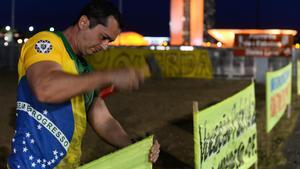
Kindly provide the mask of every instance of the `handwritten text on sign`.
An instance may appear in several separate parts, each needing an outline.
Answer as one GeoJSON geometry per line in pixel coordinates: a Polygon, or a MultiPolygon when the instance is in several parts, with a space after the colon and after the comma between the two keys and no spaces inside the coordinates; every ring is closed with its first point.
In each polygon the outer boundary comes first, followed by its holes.
{"type": "Polygon", "coordinates": [[[196,169],[204,169],[208,168],[211,169],[234,168],[249,168],[257,160],[256,149],[257,136],[256,135],[255,110],[254,85],[252,84],[242,91],[235,95],[219,103],[200,112],[195,112],[194,115],[195,159],[196,169]]]}

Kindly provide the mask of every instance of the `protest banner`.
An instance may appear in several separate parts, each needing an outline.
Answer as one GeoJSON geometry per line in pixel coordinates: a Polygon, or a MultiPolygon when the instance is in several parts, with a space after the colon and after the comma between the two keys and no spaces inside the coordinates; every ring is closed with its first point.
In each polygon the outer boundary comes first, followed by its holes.
{"type": "Polygon", "coordinates": [[[91,63],[94,69],[99,70],[121,68],[128,67],[132,67],[143,70],[147,78],[151,75],[147,67],[146,58],[150,57],[154,58],[158,65],[160,69],[162,77],[169,78],[200,78],[213,79],[212,70],[212,65],[207,51],[202,49],[196,49],[193,51],[167,50],[162,51],[156,50],[151,50],[139,48],[114,48],[101,52],[97,53],[93,55],[87,57],[88,62],[91,63]]]}
{"type": "Polygon", "coordinates": [[[143,140],[129,146],[110,154],[103,157],[97,160],[93,161],[78,168],[79,169],[152,169],[152,164],[149,160],[149,152],[153,143],[153,136],[149,136],[151,137],[146,138],[143,140]]]}
{"type": "Polygon", "coordinates": [[[223,101],[216,104],[201,111],[194,110],[194,140],[195,162],[195,169],[222,169],[226,168],[247,169],[257,162],[257,134],[255,116],[255,103],[254,82],[245,89],[223,101]]]}
{"type": "Polygon", "coordinates": [[[292,74],[292,65],[291,63],[286,66],[278,70],[266,73],[266,130],[268,134],[271,130],[273,128],[283,115],[288,106],[291,104],[291,96],[292,74]]]}

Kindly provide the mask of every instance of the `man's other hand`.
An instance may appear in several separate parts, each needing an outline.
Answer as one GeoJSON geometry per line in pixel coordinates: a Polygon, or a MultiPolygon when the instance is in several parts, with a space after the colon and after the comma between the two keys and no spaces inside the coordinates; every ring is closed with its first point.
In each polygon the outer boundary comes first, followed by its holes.
{"type": "Polygon", "coordinates": [[[160,145],[156,139],[155,138],[154,143],[151,148],[150,151],[149,156],[149,160],[151,163],[155,163],[157,160],[159,156],[160,150],[160,145]]]}

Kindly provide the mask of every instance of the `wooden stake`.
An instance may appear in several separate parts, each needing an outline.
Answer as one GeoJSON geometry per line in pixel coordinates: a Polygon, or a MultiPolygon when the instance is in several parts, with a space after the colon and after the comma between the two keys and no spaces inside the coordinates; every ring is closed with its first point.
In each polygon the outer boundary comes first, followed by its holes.
{"type": "Polygon", "coordinates": [[[291,108],[292,110],[291,106],[292,107],[290,103],[288,106],[287,104],[287,118],[290,119],[291,115],[291,108]]]}
{"type": "Polygon", "coordinates": [[[193,101],[193,113],[198,112],[199,111],[198,106],[198,102],[197,101],[193,101]]]}

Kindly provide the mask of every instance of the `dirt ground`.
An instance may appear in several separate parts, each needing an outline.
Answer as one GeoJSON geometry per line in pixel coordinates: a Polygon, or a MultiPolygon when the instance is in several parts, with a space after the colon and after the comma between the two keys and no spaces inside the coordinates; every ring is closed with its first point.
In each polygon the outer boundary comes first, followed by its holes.
{"type": "MultiPolygon", "coordinates": [[[[120,122],[131,136],[144,136],[148,134],[154,134],[158,139],[161,144],[161,153],[158,162],[154,165],[153,169],[190,169],[194,168],[192,105],[192,101],[198,101],[200,110],[210,105],[220,101],[228,97],[245,88],[250,82],[246,80],[227,80],[221,79],[207,80],[187,79],[149,80],[144,83],[139,90],[129,93],[115,93],[107,98],[107,104],[112,113],[120,122]]],[[[256,102],[257,118],[258,140],[258,155],[259,159],[258,164],[258,169],[295,169],[300,168],[300,155],[299,144],[297,149],[292,148],[297,145],[297,143],[300,138],[300,125],[296,126],[300,105],[297,105],[297,96],[293,95],[292,116],[290,119],[283,117],[278,124],[268,136],[265,133],[265,89],[264,85],[256,85],[256,102]]],[[[8,72],[2,71],[0,74],[0,103],[1,107],[0,114],[0,169],[4,168],[5,160],[10,148],[10,141],[12,137],[14,121],[17,77],[15,72],[8,72]]],[[[89,162],[115,150],[112,146],[108,145],[95,135],[91,128],[88,127],[83,143],[82,150],[83,150],[82,163],[89,162]]]]}

